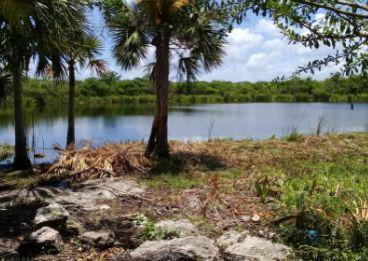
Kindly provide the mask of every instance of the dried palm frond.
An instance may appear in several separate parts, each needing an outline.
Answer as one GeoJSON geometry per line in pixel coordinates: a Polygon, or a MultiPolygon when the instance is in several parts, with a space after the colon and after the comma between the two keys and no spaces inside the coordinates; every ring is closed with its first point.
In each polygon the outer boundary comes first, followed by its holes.
{"type": "Polygon", "coordinates": [[[150,160],[144,157],[144,145],[140,143],[133,143],[129,144],[116,144],[106,145],[98,148],[75,150],[77,151],[62,151],[59,160],[48,170],[48,174],[67,176],[80,180],[99,178],[105,177],[120,176],[128,172],[137,172],[144,173],[150,168],[151,164],[150,160]]]}

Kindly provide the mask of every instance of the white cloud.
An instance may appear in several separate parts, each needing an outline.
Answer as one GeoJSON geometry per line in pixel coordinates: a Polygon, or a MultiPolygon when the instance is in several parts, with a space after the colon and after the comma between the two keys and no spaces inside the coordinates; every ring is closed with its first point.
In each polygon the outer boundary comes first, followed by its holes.
{"type": "MultiPolygon", "coordinates": [[[[272,80],[279,76],[289,76],[300,66],[306,65],[309,61],[325,57],[334,51],[326,47],[322,47],[319,49],[312,49],[305,47],[300,44],[294,45],[289,43],[272,22],[262,18],[254,26],[247,28],[237,28],[229,34],[229,40],[230,44],[225,48],[226,56],[222,65],[212,72],[199,77],[204,80],[248,81],[267,81],[272,80]]],[[[321,79],[328,77],[330,73],[336,71],[340,68],[334,64],[313,75],[314,78],[321,79]]]]}
{"type": "Polygon", "coordinates": [[[261,18],[256,25],[255,28],[256,31],[272,37],[279,37],[280,35],[279,30],[274,24],[272,21],[267,19],[261,18]]]}
{"type": "MultiPolygon", "coordinates": [[[[321,47],[319,50],[307,48],[301,45],[289,45],[288,41],[279,31],[272,21],[264,18],[254,18],[255,19],[252,23],[241,25],[244,27],[235,28],[228,36],[228,43],[225,47],[225,51],[226,55],[221,66],[209,73],[200,75],[198,79],[211,81],[212,80],[241,81],[265,81],[272,80],[279,76],[288,76],[300,66],[307,64],[309,61],[325,57],[330,54],[335,52],[327,47],[321,47]]],[[[104,44],[104,51],[101,57],[109,62],[109,68],[119,73],[123,79],[129,79],[144,76],[144,62],[140,68],[129,71],[123,71],[120,66],[115,63],[111,50],[112,43],[108,35],[104,26],[103,20],[95,9],[92,15],[93,30],[98,33],[104,44]]],[[[332,65],[313,75],[313,78],[322,79],[328,77],[330,73],[338,70],[338,66],[332,65]]],[[[83,79],[91,76],[91,72],[84,70],[80,70],[78,74],[78,78],[83,79]]],[[[154,48],[150,48],[148,57],[151,62],[154,55],[154,48]]],[[[323,18],[323,14],[315,16],[318,18],[323,18]]],[[[172,68],[170,72],[175,73],[175,68],[172,68]]]]}

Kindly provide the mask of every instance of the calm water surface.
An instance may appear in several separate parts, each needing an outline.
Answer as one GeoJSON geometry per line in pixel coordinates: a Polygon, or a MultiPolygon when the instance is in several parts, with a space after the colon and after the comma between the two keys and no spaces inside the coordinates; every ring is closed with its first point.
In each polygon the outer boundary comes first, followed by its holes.
{"type": "MultiPolygon", "coordinates": [[[[368,104],[356,104],[353,111],[348,104],[310,103],[283,104],[279,103],[250,103],[248,104],[212,104],[180,106],[171,106],[169,116],[169,138],[173,140],[206,140],[210,138],[255,139],[264,139],[273,136],[285,136],[295,128],[298,132],[307,133],[315,133],[318,120],[321,117],[325,118],[322,131],[329,132],[368,131],[368,104]]],[[[79,142],[90,141],[95,145],[111,142],[134,140],[147,140],[152,122],[154,110],[152,106],[122,106],[99,108],[85,108],[77,112],[76,123],[76,138],[79,142]]],[[[55,157],[55,152],[48,150],[56,143],[65,146],[67,123],[66,111],[56,111],[49,112],[28,113],[28,141],[30,145],[35,144],[36,152],[46,152],[47,156],[45,160],[49,160],[55,157]]],[[[14,143],[14,130],[11,115],[0,117],[0,142],[14,143]]]]}

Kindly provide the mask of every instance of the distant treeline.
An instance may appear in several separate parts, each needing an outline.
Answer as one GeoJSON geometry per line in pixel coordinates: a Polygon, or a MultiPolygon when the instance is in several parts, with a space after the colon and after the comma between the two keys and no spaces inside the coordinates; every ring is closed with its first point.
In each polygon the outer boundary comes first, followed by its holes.
{"type": "MultiPolygon", "coordinates": [[[[241,82],[235,83],[222,81],[183,83],[172,82],[170,85],[170,103],[207,103],[226,102],[224,103],[237,102],[368,102],[368,77],[360,76],[353,76],[349,78],[343,78],[338,75],[334,75],[329,79],[322,81],[317,81],[310,78],[305,79],[295,78],[287,81],[259,82],[254,83],[248,82],[241,82]]],[[[154,90],[148,79],[142,78],[138,78],[131,80],[121,80],[114,74],[108,74],[101,78],[91,78],[77,82],[77,102],[80,104],[129,104],[152,103],[155,101],[154,90]]],[[[68,87],[67,83],[63,83],[56,84],[50,80],[27,79],[24,85],[24,94],[26,105],[34,105],[41,107],[53,104],[63,104],[67,103],[68,91],[68,87]]]]}

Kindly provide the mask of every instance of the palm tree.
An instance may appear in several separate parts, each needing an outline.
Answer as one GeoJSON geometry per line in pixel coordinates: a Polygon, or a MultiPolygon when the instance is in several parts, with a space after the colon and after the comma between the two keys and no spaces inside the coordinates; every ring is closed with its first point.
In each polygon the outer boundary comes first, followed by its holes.
{"type": "Polygon", "coordinates": [[[96,72],[99,77],[107,71],[106,62],[100,59],[96,59],[96,55],[100,54],[101,44],[99,40],[92,35],[86,24],[80,26],[81,31],[75,30],[73,33],[68,35],[68,39],[65,41],[70,41],[70,46],[73,45],[73,48],[66,48],[61,54],[59,50],[50,50],[51,54],[48,56],[58,57],[57,64],[61,64],[62,66],[56,66],[56,71],[54,71],[53,64],[49,64],[47,59],[39,65],[38,71],[42,75],[52,76],[57,79],[64,76],[64,74],[68,74],[69,95],[68,100],[68,123],[66,147],[68,149],[74,149],[75,139],[75,87],[76,82],[75,75],[76,67],[78,66],[82,68],[86,67],[96,72]],[[67,67],[67,72],[62,71],[67,67]],[[59,68],[61,68],[61,72],[59,68]]]}
{"type": "MultiPolygon", "coordinates": [[[[73,30],[76,25],[80,24],[80,20],[84,20],[84,2],[77,0],[63,1],[65,0],[33,0],[29,1],[21,0],[17,1],[7,0],[0,1],[0,61],[6,65],[12,75],[13,83],[14,116],[15,128],[15,155],[13,165],[13,169],[28,169],[32,167],[27,152],[27,142],[24,123],[24,117],[22,95],[22,80],[24,72],[27,71],[30,60],[38,56],[45,60],[45,50],[63,48],[63,37],[73,30]]],[[[54,57],[46,57],[50,60],[54,57]]],[[[53,66],[56,67],[57,63],[53,66]]]]}
{"type": "Polygon", "coordinates": [[[221,63],[227,28],[218,17],[206,8],[208,1],[201,0],[197,1],[183,0],[141,0],[131,6],[122,0],[112,1],[102,1],[102,7],[107,24],[111,31],[114,38],[114,54],[119,64],[125,69],[129,69],[139,66],[141,61],[147,57],[147,53],[150,46],[155,47],[155,60],[152,67],[152,78],[157,95],[155,116],[153,122],[151,132],[145,154],[149,156],[153,154],[160,158],[169,156],[168,135],[168,95],[170,68],[170,60],[174,54],[178,57],[179,73],[185,73],[190,79],[200,72],[200,65],[207,72],[221,63]]]}
{"type": "Polygon", "coordinates": [[[98,76],[102,75],[107,71],[106,66],[106,61],[99,59],[95,59],[95,56],[99,53],[100,45],[99,41],[94,37],[90,36],[85,38],[85,40],[81,41],[82,44],[79,49],[74,52],[70,53],[67,59],[68,68],[69,86],[68,113],[67,146],[65,146],[69,149],[74,149],[75,139],[75,69],[77,62],[81,68],[82,67],[87,66],[90,70],[95,70],[98,76]]]}

